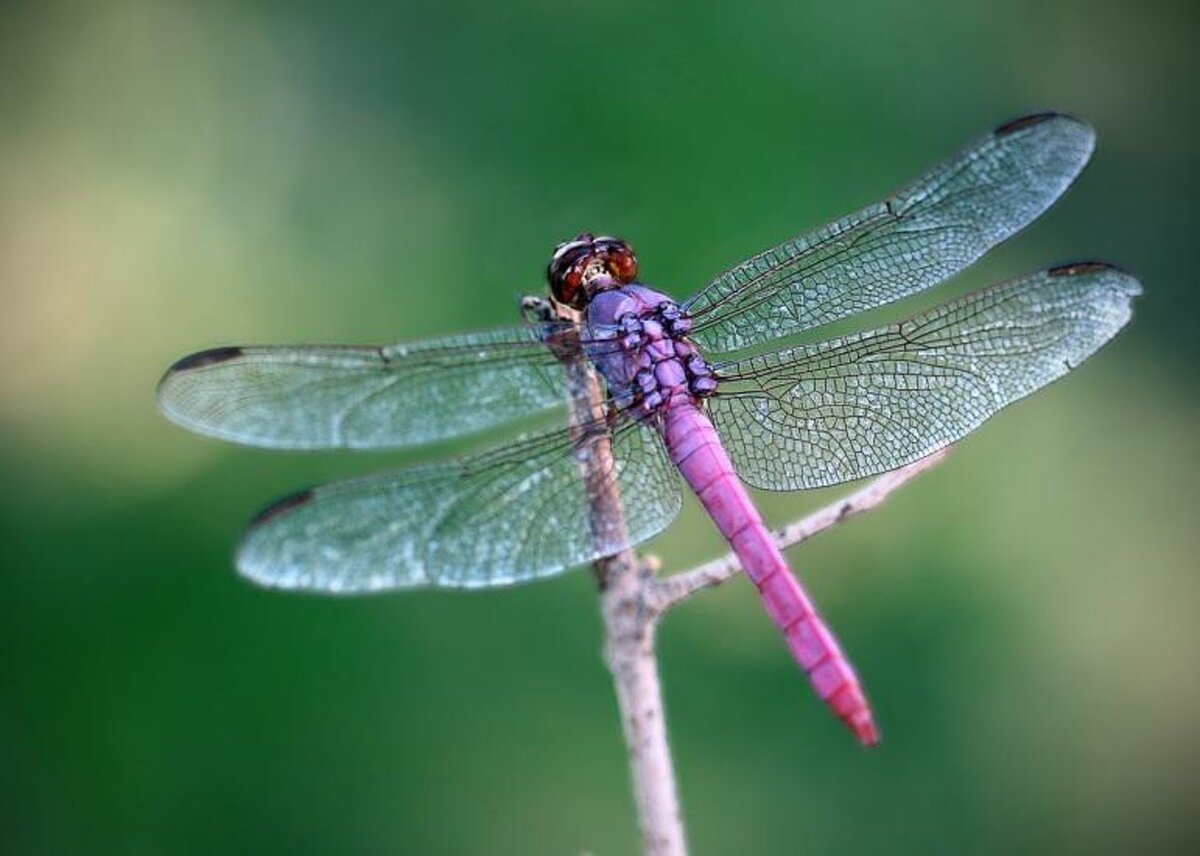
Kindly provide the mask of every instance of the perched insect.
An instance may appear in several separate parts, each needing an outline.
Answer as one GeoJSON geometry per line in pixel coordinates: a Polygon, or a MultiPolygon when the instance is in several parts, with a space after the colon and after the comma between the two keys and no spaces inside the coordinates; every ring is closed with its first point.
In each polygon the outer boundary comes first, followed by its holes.
{"type": "Polygon", "coordinates": [[[942,282],[1036,218],[1066,190],[1090,158],[1095,139],[1090,127],[1061,114],[1038,114],[1005,124],[885,200],[754,256],[680,303],[638,281],[638,261],[625,241],[585,234],[558,246],[549,265],[550,300],[528,301],[525,326],[387,347],[223,347],[186,357],[169,369],[158,390],[165,415],[191,430],[241,444],[286,449],[371,449],[409,446],[475,432],[567,404],[565,365],[591,366],[603,379],[607,398],[594,418],[456,460],[334,484],[295,494],[268,508],[253,522],[236,556],[240,572],[266,586],[347,593],[427,586],[478,588],[536,580],[617,552],[659,533],[679,511],[681,474],[731,545],[817,693],[866,745],[877,743],[878,731],[856,673],[772,540],[744,484],[771,490],[809,489],[877,474],[912,462],[963,437],[998,410],[1066,373],[1110,339],[1129,319],[1138,281],[1107,263],[1085,262],[1052,267],[869,332],[723,360],[716,354],[742,352],[900,299],[942,282]],[[606,478],[623,505],[622,519],[605,520],[579,464],[602,449],[606,478]]]}

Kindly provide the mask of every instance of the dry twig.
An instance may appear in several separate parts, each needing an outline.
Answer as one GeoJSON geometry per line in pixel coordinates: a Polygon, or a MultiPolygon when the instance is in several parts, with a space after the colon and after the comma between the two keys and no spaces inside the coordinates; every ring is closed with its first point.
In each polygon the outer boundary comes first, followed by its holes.
{"type": "MultiPolygon", "coordinates": [[[[651,856],[684,856],[687,850],[668,738],[655,646],[656,625],[667,610],[707,588],[717,586],[742,572],[741,566],[733,554],[666,578],[655,577],[656,562],[627,551],[597,564],[606,637],[605,659],[614,681],[628,753],[644,851],[651,856]]],[[[878,478],[852,494],[778,531],[774,537],[783,550],[853,517],[878,507],[894,492],[940,462],[950,453],[948,448],[878,478]]]]}

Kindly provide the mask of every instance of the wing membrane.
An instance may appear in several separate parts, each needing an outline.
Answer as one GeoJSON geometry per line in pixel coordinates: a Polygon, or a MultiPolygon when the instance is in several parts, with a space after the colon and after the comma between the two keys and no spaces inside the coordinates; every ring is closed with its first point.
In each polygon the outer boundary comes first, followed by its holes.
{"type": "Polygon", "coordinates": [[[1060,114],[1043,114],[1007,123],[887,199],[753,257],[721,275],[685,305],[695,319],[695,339],[708,350],[729,352],[747,348],[772,338],[793,334],[895,301],[932,286],[969,266],[989,249],[1032,222],[1064,192],[1088,161],[1095,143],[1091,127],[1060,114]]]}
{"type": "Polygon", "coordinates": [[[263,513],[248,532],[236,558],[243,575],[268,586],[345,593],[432,586],[455,588],[493,587],[533,580],[609,555],[654,536],[672,520],[680,507],[678,480],[653,429],[627,422],[612,435],[601,426],[575,441],[563,430],[453,462],[364,478],[317,488],[282,501],[263,513]],[[604,521],[593,532],[591,507],[578,462],[612,437],[612,478],[623,500],[627,529],[604,521]]]}
{"type": "Polygon", "coordinates": [[[190,430],[241,444],[281,449],[390,448],[420,444],[482,430],[565,404],[565,379],[561,368],[543,341],[544,336],[562,329],[562,325],[552,322],[519,328],[439,338],[411,344],[385,347],[319,346],[222,348],[186,357],[170,369],[159,384],[159,403],[166,416],[190,430]]]}
{"type": "Polygon", "coordinates": [[[963,437],[998,410],[1065,374],[1114,336],[1131,316],[1131,299],[1141,291],[1135,278],[1098,262],[1055,268],[977,293],[887,328],[725,364],[717,369],[723,379],[718,396],[710,401],[712,415],[742,479],[759,488],[785,490],[819,487],[884,472],[914,461],[963,437]]]}

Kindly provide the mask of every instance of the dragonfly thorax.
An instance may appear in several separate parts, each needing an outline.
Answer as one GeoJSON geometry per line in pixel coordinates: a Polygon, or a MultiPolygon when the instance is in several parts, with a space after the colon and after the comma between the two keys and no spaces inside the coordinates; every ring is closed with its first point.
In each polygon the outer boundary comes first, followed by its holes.
{"type": "Polygon", "coordinates": [[[691,322],[674,303],[664,303],[657,307],[653,316],[644,318],[632,312],[619,319],[623,340],[641,343],[636,349],[637,368],[631,389],[634,403],[643,414],[653,414],[675,398],[699,399],[715,393],[717,383],[711,368],[687,337],[691,322]]]}
{"type": "Polygon", "coordinates": [[[547,275],[553,297],[559,302],[577,309],[583,308],[597,293],[631,283],[636,279],[638,268],[636,258],[631,247],[622,240],[607,236],[596,237],[589,233],[582,233],[572,240],[559,244],[548,266],[547,275]]]}
{"type": "Polygon", "coordinates": [[[589,332],[594,338],[587,349],[597,368],[607,381],[610,391],[620,407],[632,410],[643,417],[655,414],[673,402],[693,402],[712,395],[718,384],[711,367],[689,339],[693,321],[676,303],[660,293],[638,283],[600,293],[586,308],[589,332]]]}

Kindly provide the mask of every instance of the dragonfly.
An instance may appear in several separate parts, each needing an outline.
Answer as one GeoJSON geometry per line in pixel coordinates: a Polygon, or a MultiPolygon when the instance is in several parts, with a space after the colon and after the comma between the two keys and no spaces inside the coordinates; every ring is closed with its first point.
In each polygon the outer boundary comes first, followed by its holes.
{"type": "Polygon", "coordinates": [[[302,490],[266,508],[250,525],[235,555],[240,573],[263,586],[345,594],[431,586],[474,589],[524,583],[601,560],[644,542],[666,528],[681,508],[681,480],[692,491],[736,554],[791,653],[821,698],[865,746],[879,742],[879,730],[862,685],[843,649],[773,540],[747,488],[787,491],[829,486],[894,470],[960,440],[997,411],[1067,373],[1114,336],[1129,321],[1138,280],[1110,264],[1093,260],[1052,266],[866,332],[793,344],[779,342],[916,294],[958,273],[1043,213],[1074,182],[1094,151],[1094,131],[1068,115],[1042,112],[1005,123],[883,200],[773,247],[730,268],[682,303],[639,281],[636,254],[623,239],[584,233],[557,246],[548,266],[549,297],[526,300],[520,326],[388,346],[244,346],[209,349],[178,360],[159,382],[158,399],[165,416],[189,430],[239,444],[277,449],[395,449],[460,437],[568,408],[571,371],[589,373],[600,393],[592,410],[478,453],[302,490]],[[599,488],[620,499],[616,505],[597,502],[599,488]]]}

